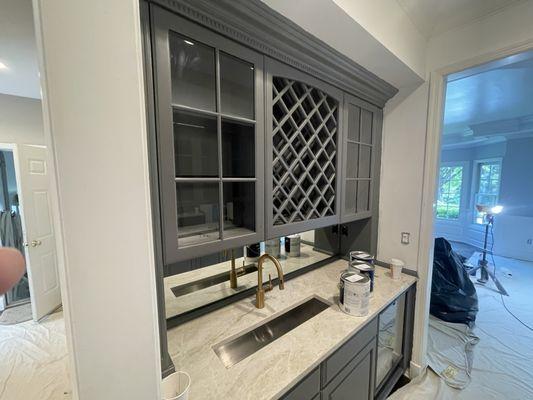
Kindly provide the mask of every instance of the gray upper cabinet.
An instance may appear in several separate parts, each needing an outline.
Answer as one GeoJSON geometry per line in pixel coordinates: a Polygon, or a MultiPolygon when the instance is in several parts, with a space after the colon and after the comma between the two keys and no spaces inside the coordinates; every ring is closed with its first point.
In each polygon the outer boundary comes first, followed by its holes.
{"type": "Polygon", "coordinates": [[[157,156],[164,265],[167,265],[264,239],[264,97],[263,56],[194,23],[156,6],[152,6],[152,30],[156,108],[157,156]]]}
{"type": "Polygon", "coordinates": [[[343,115],[344,127],[342,138],[343,165],[342,170],[343,189],[341,211],[341,224],[372,216],[376,185],[376,175],[379,171],[379,151],[381,131],[382,110],[349,94],[345,94],[343,115]]]}
{"type": "Polygon", "coordinates": [[[336,88],[282,63],[266,58],[265,63],[266,76],[265,95],[266,125],[265,154],[265,217],[267,238],[271,238],[323,227],[339,223],[340,193],[341,185],[339,172],[341,167],[339,150],[342,127],[342,105],[343,93],[336,88]]]}

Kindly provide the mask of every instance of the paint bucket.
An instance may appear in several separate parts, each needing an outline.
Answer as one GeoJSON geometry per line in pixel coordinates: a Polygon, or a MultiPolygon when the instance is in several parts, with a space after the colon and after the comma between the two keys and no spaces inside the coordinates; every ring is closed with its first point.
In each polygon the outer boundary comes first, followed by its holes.
{"type": "Polygon", "coordinates": [[[362,317],[368,315],[369,309],[370,279],[366,276],[364,276],[352,271],[346,271],[341,274],[340,285],[339,306],[342,311],[350,315],[362,317]]]}
{"type": "Polygon", "coordinates": [[[368,263],[374,265],[375,257],[363,251],[351,251],[349,254],[349,258],[350,264],[350,266],[352,262],[361,262],[368,263]]]}
{"type": "Polygon", "coordinates": [[[286,254],[290,257],[300,257],[301,253],[300,250],[300,246],[301,240],[299,235],[290,235],[285,238],[285,250],[286,254]]]}
{"type": "Polygon", "coordinates": [[[267,240],[265,243],[265,252],[270,255],[276,258],[279,258],[281,252],[280,239],[278,238],[275,239],[267,240]]]}
{"type": "Polygon", "coordinates": [[[161,386],[161,390],[162,400],[187,400],[188,398],[189,391],[191,380],[190,376],[186,372],[178,371],[171,374],[162,380],[161,386]]]}
{"type": "Polygon", "coordinates": [[[364,262],[355,260],[350,263],[348,271],[356,272],[360,274],[368,277],[370,281],[370,293],[372,294],[374,289],[375,269],[374,265],[364,262]]]}

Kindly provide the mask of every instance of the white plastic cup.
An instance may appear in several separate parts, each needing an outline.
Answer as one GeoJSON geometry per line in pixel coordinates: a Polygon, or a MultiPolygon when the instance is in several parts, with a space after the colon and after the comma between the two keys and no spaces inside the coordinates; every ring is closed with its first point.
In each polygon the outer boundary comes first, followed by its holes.
{"type": "Polygon", "coordinates": [[[393,258],[392,260],[391,258],[391,265],[390,263],[391,268],[392,280],[397,280],[401,279],[401,276],[402,270],[405,264],[402,260],[393,258]]]}
{"type": "Polygon", "coordinates": [[[171,374],[162,380],[161,389],[162,400],[188,400],[188,397],[191,380],[190,376],[186,372],[182,371],[178,371],[171,374]]]}

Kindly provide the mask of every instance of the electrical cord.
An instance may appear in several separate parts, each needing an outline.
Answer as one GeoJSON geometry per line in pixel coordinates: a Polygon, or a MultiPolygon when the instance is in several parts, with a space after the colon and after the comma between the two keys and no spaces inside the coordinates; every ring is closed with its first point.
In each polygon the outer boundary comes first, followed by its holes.
{"type": "MultiPolygon", "coordinates": [[[[508,313],[521,324],[529,330],[533,332],[533,328],[525,323],[519,318],[509,309],[505,303],[505,301],[503,296],[500,292],[501,301],[503,306],[508,313]]],[[[490,253],[494,268],[493,267],[493,272],[495,276],[496,274],[496,265],[493,252],[494,244],[494,239],[493,224],[491,224],[491,248],[490,253]]]]}

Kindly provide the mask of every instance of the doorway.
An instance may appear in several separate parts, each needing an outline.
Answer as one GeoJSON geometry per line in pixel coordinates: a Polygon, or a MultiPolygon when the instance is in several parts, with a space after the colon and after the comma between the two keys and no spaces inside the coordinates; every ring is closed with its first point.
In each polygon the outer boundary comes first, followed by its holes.
{"type": "Polygon", "coordinates": [[[47,165],[47,149],[44,145],[8,144],[0,144],[0,176],[2,187],[2,209],[0,215],[0,238],[2,247],[10,247],[19,250],[25,258],[26,270],[20,281],[3,298],[6,311],[0,321],[5,324],[10,315],[14,315],[14,322],[21,322],[28,319],[39,320],[52,312],[61,305],[61,298],[58,275],[55,236],[51,215],[51,206],[49,200],[49,188],[50,184],[47,165]],[[17,310],[11,309],[18,306],[17,310]]]}
{"type": "MultiPolygon", "coordinates": [[[[0,179],[1,185],[0,208],[0,242],[3,247],[12,247],[18,249],[24,256],[24,240],[19,199],[19,192],[15,168],[15,163],[12,145],[0,145],[0,179]]],[[[18,283],[4,295],[3,304],[4,308],[19,306],[30,302],[30,293],[27,269],[18,283]]]]}
{"type": "Polygon", "coordinates": [[[396,394],[393,399],[441,398],[460,399],[494,398],[533,398],[533,352],[533,316],[530,288],[533,283],[533,145],[533,51],[524,52],[444,75],[443,117],[438,157],[432,157],[428,174],[436,172],[435,191],[426,197],[435,205],[432,215],[434,232],[427,232],[427,238],[435,244],[431,292],[427,357],[430,369],[396,394]],[[441,160],[432,169],[433,159],[441,160]]]}

